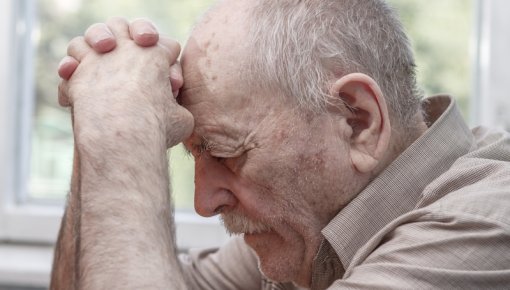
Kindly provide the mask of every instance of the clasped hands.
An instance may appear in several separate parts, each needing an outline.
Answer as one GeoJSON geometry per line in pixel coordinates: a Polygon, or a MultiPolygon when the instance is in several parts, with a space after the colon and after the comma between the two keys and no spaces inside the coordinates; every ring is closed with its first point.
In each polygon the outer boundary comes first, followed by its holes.
{"type": "Polygon", "coordinates": [[[83,36],[74,38],[68,45],[67,54],[60,63],[58,73],[62,79],[59,85],[59,105],[72,107],[75,138],[80,142],[96,142],[105,138],[121,136],[126,140],[144,138],[145,134],[160,133],[159,139],[165,139],[167,148],[175,145],[190,135],[193,128],[193,118],[191,113],[177,103],[175,98],[183,85],[183,77],[181,67],[177,59],[180,52],[180,45],[174,40],[160,36],[152,23],[146,20],[139,19],[129,23],[124,18],[112,18],[104,23],[97,23],[90,26],[83,36]]]}

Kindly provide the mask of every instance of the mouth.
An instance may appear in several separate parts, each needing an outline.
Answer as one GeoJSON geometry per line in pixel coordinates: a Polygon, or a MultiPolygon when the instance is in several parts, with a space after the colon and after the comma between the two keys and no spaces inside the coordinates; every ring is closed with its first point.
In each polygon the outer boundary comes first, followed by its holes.
{"type": "Polygon", "coordinates": [[[268,233],[273,231],[272,227],[265,223],[260,221],[250,219],[244,215],[231,213],[226,213],[221,215],[221,220],[225,228],[229,234],[234,235],[238,235],[242,234],[249,235],[268,233]]]}

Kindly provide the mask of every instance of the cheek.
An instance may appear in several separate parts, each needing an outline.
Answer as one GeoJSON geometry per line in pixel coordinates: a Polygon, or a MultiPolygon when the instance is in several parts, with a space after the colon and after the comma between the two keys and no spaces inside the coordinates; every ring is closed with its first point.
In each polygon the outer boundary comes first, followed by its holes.
{"type": "Polygon", "coordinates": [[[310,178],[313,176],[321,176],[323,171],[324,163],[321,159],[316,156],[312,157],[313,160],[306,160],[301,155],[295,154],[284,153],[280,151],[273,154],[254,154],[248,157],[241,175],[243,180],[248,181],[246,187],[251,189],[252,195],[256,195],[259,203],[256,210],[259,212],[264,212],[264,216],[272,216],[286,222],[297,230],[302,233],[312,229],[316,231],[317,223],[315,212],[311,205],[317,202],[317,196],[313,197],[313,192],[319,192],[320,180],[310,178]]]}
{"type": "Polygon", "coordinates": [[[248,156],[242,171],[242,176],[264,192],[263,202],[265,207],[269,203],[283,213],[291,214],[305,227],[324,227],[350,199],[352,188],[355,179],[349,167],[349,163],[340,152],[346,152],[345,148],[329,146],[325,144],[305,144],[302,151],[284,151],[280,148],[270,153],[262,152],[255,152],[248,156]],[[334,147],[336,151],[329,149],[334,147]]]}
{"type": "Polygon", "coordinates": [[[276,232],[257,236],[245,236],[246,242],[256,251],[260,261],[261,269],[268,277],[277,281],[285,281],[292,277],[294,279],[303,275],[310,268],[321,241],[320,231],[327,222],[322,212],[331,202],[325,197],[336,191],[324,177],[331,168],[331,164],[325,150],[317,149],[299,153],[291,151],[276,150],[270,153],[258,152],[251,152],[247,157],[245,165],[239,173],[243,180],[247,180],[248,187],[254,189],[250,194],[258,196],[257,200],[258,204],[253,210],[265,217],[272,216],[278,219],[278,227],[275,228],[276,232]]]}
{"type": "Polygon", "coordinates": [[[264,152],[261,150],[252,150],[247,157],[245,164],[241,172],[241,176],[256,185],[264,188],[273,194],[280,195],[287,191],[295,182],[299,180],[298,171],[299,171],[293,164],[295,158],[288,154],[281,154],[281,151],[276,150],[270,153],[264,152]]]}

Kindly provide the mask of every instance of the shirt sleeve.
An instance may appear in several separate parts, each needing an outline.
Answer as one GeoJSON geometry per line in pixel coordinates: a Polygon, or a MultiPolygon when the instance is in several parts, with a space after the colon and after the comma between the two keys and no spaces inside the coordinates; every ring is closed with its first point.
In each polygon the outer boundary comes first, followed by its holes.
{"type": "Polygon", "coordinates": [[[258,261],[255,254],[245,243],[243,239],[239,237],[235,237],[220,248],[196,250],[191,250],[186,254],[182,254],[179,256],[183,270],[189,289],[206,290],[237,290],[241,289],[252,290],[261,290],[262,277],[258,267],[258,261]]]}
{"type": "Polygon", "coordinates": [[[354,262],[345,273],[343,279],[335,281],[328,289],[332,290],[345,289],[510,289],[510,226],[506,223],[496,219],[486,218],[461,212],[453,213],[446,213],[436,212],[427,214],[414,221],[402,224],[390,231],[370,250],[364,249],[368,254],[354,262]]]}

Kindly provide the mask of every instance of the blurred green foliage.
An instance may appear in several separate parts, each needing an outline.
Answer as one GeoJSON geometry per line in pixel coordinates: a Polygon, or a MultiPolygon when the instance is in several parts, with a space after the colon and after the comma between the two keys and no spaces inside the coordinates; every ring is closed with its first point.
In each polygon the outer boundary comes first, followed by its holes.
{"type": "Polygon", "coordinates": [[[415,52],[418,71],[418,79],[419,83],[427,95],[442,93],[452,94],[458,101],[466,118],[469,114],[469,100],[472,89],[472,52],[474,37],[474,0],[429,0],[425,1],[413,0],[388,0],[398,11],[405,28],[411,40],[412,45],[415,52]]]}

